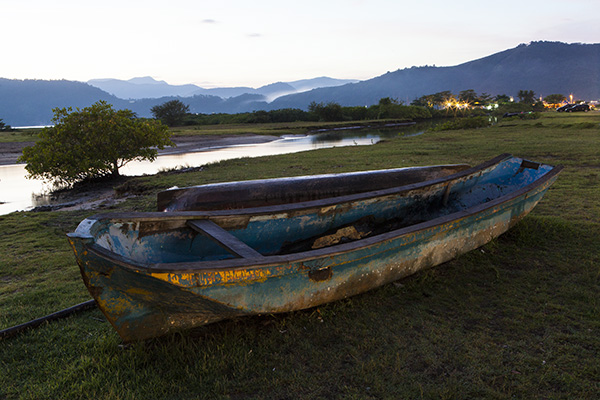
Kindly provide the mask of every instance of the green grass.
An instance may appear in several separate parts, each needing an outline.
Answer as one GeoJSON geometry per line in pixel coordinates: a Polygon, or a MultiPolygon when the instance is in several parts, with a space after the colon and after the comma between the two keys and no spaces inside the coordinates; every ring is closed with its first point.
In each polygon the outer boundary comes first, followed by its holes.
{"type": "Polygon", "coordinates": [[[40,130],[39,128],[30,128],[26,129],[16,129],[8,131],[0,131],[0,143],[19,142],[27,142],[39,140],[38,139],[37,135],[40,130]]]}
{"type": "MultiPolygon", "coordinates": [[[[191,173],[169,173],[131,179],[128,184],[143,194],[118,205],[116,209],[153,210],[156,192],[162,188],[212,182],[455,162],[476,164],[504,152],[552,164],[561,164],[567,167],[536,209],[512,230],[487,245],[436,268],[349,299],[298,312],[236,319],[122,348],[118,336],[97,310],[84,312],[0,342],[0,399],[87,398],[101,399],[288,398],[401,398],[450,399],[473,398],[561,398],[594,399],[600,397],[600,364],[597,358],[600,340],[600,112],[568,115],[548,113],[536,120],[507,120],[489,128],[428,133],[422,136],[391,139],[373,146],[353,146],[270,157],[224,161],[191,173]]],[[[64,235],[73,230],[81,219],[96,212],[66,212],[44,213],[18,212],[0,218],[0,328],[9,327],[89,299],[64,235]]]]}
{"type": "Polygon", "coordinates": [[[406,122],[399,120],[365,120],[361,121],[337,122],[319,122],[301,121],[285,123],[272,123],[238,124],[206,125],[176,127],[170,128],[175,136],[228,134],[227,135],[245,134],[268,135],[277,135],[275,136],[298,134],[305,134],[310,131],[321,129],[331,129],[337,127],[364,125],[382,125],[388,123],[406,122]]]}

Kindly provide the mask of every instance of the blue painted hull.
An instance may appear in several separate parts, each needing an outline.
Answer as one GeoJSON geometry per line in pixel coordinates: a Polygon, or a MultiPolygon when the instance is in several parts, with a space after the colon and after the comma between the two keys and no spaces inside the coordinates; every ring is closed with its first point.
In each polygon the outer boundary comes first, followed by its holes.
{"type": "Polygon", "coordinates": [[[557,177],[560,168],[531,163],[509,156],[502,156],[478,167],[444,178],[394,189],[299,204],[257,208],[239,211],[109,214],[93,217],[82,222],[75,233],[69,235],[85,283],[101,309],[125,341],[140,340],[236,316],[281,312],[303,309],[355,295],[447,261],[461,254],[483,245],[506,231],[531,211],[557,177]],[[242,243],[257,251],[239,258],[215,243],[218,234],[201,235],[189,226],[192,220],[208,220],[223,228],[225,245],[242,243]],[[349,227],[357,231],[371,231],[350,239],[341,234],[349,227]],[[315,238],[324,236],[334,242],[319,248],[315,238]]]}

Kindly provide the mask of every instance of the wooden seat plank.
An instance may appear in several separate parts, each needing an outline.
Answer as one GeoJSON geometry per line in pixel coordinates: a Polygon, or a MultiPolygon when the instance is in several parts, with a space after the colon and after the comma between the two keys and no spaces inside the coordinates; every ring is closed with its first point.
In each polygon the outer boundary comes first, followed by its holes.
{"type": "Polygon", "coordinates": [[[198,232],[216,241],[221,246],[238,257],[252,259],[263,258],[264,256],[228,232],[212,221],[207,219],[199,219],[197,220],[188,220],[187,225],[198,232]]]}

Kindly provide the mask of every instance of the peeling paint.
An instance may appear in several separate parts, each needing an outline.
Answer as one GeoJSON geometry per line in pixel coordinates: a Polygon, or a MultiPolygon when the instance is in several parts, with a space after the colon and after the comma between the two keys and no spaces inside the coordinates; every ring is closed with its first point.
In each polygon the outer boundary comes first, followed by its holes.
{"type": "Polygon", "coordinates": [[[301,309],[348,297],[409,275],[421,269],[435,266],[482,245],[506,231],[531,210],[556,178],[560,168],[541,165],[535,170],[518,171],[523,164],[521,158],[499,157],[481,168],[441,181],[412,185],[394,195],[388,193],[376,199],[367,196],[352,198],[339,207],[307,204],[293,212],[283,212],[277,207],[270,215],[263,207],[258,218],[252,215],[252,209],[213,214],[201,213],[120,214],[94,217],[94,222],[84,221],[69,238],[87,287],[103,312],[124,340],[140,340],[169,332],[240,315],[272,313],[301,309]],[[241,241],[255,250],[240,258],[227,253],[212,242],[210,237],[201,237],[185,226],[190,218],[209,218],[232,236],[231,242],[241,241]],[[282,252],[285,242],[298,237],[310,244],[320,237],[330,238],[334,239],[324,248],[282,252]],[[366,215],[375,228],[371,234],[355,236],[348,227],[364,221],[366,215]],[[342,237],[346,243],[333,243],[342,237]]]}

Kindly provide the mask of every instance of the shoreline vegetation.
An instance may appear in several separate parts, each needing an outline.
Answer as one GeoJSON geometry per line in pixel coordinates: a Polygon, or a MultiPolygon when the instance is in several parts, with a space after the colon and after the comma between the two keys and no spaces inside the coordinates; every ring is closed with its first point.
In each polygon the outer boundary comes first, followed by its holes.
{"type": "MultiPolygon", "coordinates": [[[[562,164],[566,169],[534,211],[506,234],[484,246],[443,265],[349,299],[298,312],[235,319],[121,348],[118,336],[96,308],[0,341],[0,399],[89,398],[116,399],[151,398],[510,398],[597,398],[600,394],[600,365],[596,359],[600,341],[600,245],[600,111],[576,114],[542,113],[536,119],[507,118],[490,127],[432,131],[420,136],[388,139],[375,145],[335,148],[276,156],[228,160],[188,171],[167,171],[154,175],[128,178],[110,187],[123,199],[96,210],[76,210],[57,212],[18,212],[0,216],[0,330],[90,300],[64,234],[73,231],[81,220],[104,210],[154,211],[158,190],[217,182],[449,163],[476,164],[504,152],[553,165],[562,164]]],[[[248,125],[218,125],[218,134],[235,135],[245,133],[280,136],[308,128],[289,124],[278,129],[248,125]]],[[[216,132],[208,127],[174,128],[175,137],[216,132]]]]}

